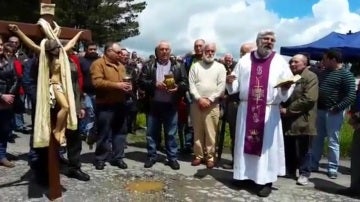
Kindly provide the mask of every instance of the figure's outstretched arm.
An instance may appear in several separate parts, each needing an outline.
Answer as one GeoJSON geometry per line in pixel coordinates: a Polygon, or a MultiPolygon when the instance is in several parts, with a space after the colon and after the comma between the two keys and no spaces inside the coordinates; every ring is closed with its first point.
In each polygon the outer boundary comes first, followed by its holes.
{"type": "Polygon", "coordinates": [[[40,53],[41,47],[36,44],[28,37],[22,32],[16,24],[9,24],[8,26],[10,31],[11,31],[18,35],[21,40],[24,44],[35,52],[38,53],[40,53]]]}
{"type": "Polygon", "coordinates": [[[81,31],[77,33],[64,47],[64,49],[66,52],[73,48],[75,45],[80,36],[83,32],[84,31],[81,31]]]}

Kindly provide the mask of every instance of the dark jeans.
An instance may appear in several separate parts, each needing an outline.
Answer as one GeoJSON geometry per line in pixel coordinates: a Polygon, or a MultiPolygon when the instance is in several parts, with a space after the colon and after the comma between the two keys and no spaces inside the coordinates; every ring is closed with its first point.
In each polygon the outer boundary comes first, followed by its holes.
{"type": "Polygon", "coordinates": [[[180,149],[192,149],[193,145],[193,129],[191,125],[190,127],[188,123],[179,123],[178,126],[178,130],[180,145],[180,149]]]}
{"type": "Polygon", "coordinates": [[[234,158],[234,151],[235,141],[236,123],[238,106],[238,102],[230,100],[227,100],[227,105],[225,111],[226,109],[226,115],[225,119],[229,126],[230,137],[231,143],[231,150],[232,158],[234,158]]]}
{"type": "Polygon", "coordinates": [[[161,135],[161,131],[162,125],[164,128],[164,132],[166,151],[167,156],[168,160],[172,161],[177,160],[177,144],[176,140],[177,130],[177,124],[178,120],[176,107],[172,103],[156,102],[151,102],[150,112],[148,115],[147,128],[147,132],[146,136],[147,142],[148,158],[153,159],[157,159],[157,149],[156,149],[158,137],[162,136],[161,135]]]}
{"type": "Polygon", "coordinates": [[[296,174],[296,170],[299,169],[299,174],[304,176],[309,177],[311,173],[311,155],[309,151],[311,146],[312,136],[310,135],[299,135],[295,136],[287,135],[284,137],[285,149],[285,153],[286,167],[289,174],[296,174]]]}
{"type": "Polygon", "coordinates": [[[32,131],[30,135],[30,140],[29,144],[30,148],[28,155],[28,162],[31,167],[39,158],[38,152],[33,147],[33,133],[35,117],[36,101],[36,93],[31,93],[33,94],[28,94],[31,102],[32,107],[33,106],[31,109],[31,119],[32,131]]]}
{"type": "Polygon", "coordinates": [[[190,118],[190,104],[187,103],[186,106],[187,113],[187,118],[188,120],[184,123],[179,123],[178,126],[178,132],[180,141],[180,145],[181,149],[191,149],[193,148],[194,138],[194,133],[190,118]]]}
{"type": "Polygon", "coordinates": [[[8,143],[9,134],[11,133],[12,129],[12,122],[14,114],[12,110],[10,109],[4,109],[0,110],[0,159],[4,158],[6,157],[7,141],[8,143]]]}
{"type": "Polygon", "coordinates": [[[127,124],[128,132],[130,133],[135,132],[136,128],[136,119],[138,111],[137,106],[137,101],[133,99],[130,99],[126,101],[127,110],[128,109],[129,109],[127,119],[127,124]]]}
{"type": "Polygon", "coordinates": [[[125,104],[121,103],[109,105],[97,105],[96,107],[97,121],[98,137],[96,142],[95,159],[98,162],[105,162],[112,151],[111,161],[115,161],[124,158],[124,151],[126,143],[127,126],[126,119],[128,112],[125,104]],[[111,141],[112,146],[109,145],[111,141]]]}
{"type": "Polygon", "coordinates": [[[71,169],[80,169],[81,165],[80,160],[80,156],[82,148],[82,142],[81,137],[78,130],[66,130],[65,134],[66,138],[66,143],[67,141],[66,147],[68,160],[69,162],[68,167],[71,169]]]}
{"type": "MultiPolygon", "coordinates": [[[[14,112],[13,123],[13,129],[17,130],[21,130],[24,129],[25,125],[24,117],[22,112],[16,112],[15,114],[14,112]]],[[[20,96],[16,99],[21,99],[18,101],[19,103],[24,105],[23,107],[25,108],[25,95],[18,95],[20,96]]],[[[22,106],[17,106],[20,107],[22,106]]]]}
{"type": "Polygon", "coordinates": [[[84,97],[85,108],[86,114],[85,112],[85,117],[78,122],[79,133],[84,136],[88,137],[89,136],[95,136],[97,132],[96,129],[95,110],[95,95],[89,95],[89,94],[84,97]]]}

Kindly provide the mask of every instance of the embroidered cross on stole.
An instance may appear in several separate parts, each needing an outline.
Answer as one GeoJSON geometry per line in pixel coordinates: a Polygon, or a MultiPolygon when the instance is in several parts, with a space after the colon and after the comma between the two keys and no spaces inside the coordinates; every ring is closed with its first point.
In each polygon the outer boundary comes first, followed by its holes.
{"type": "Polygon", "coordinates": [[[275,51],[268,57],[264,59],[259,59],[255,57],[254,52],[251,52],[251,71],[250,78],[247,110],[246,121],[246,126],[244,146],[244,153],[254,155],[261,156],[262,150],[264,132],[265,120],[265,116],[267,96],[267,91],[269,74],[270,64],[275,54],[275,51]]]}

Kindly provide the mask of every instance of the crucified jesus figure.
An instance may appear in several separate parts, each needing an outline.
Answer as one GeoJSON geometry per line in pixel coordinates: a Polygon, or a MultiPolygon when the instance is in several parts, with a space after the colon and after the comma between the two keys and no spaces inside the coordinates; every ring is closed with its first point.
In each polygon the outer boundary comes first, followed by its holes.
{"type": "MultiPolygon", "coordinates": [[[[17,25],[13,24],[9,24],[9,29],[13,32],[19,36],[24,43],[26,45],[36,53],[41,54],[42,48],[46,49],[45,50],[46,56],[48,63],[47,65],[50,71],[49,74],[49,83],[50,87],[49,88],[50,104],[53,105],[57,103],[60,108],[57,114],[55,127],[53,131],[55,139],[63,146],[66,142],[65,135],[65,131],[70,108],[69,103],[69,98],[65,93],[72,93],[73,89],[66,88],[64,85],[65,79],[64,75],[66,72],[62,66],[63,62],[59,58],[61,51],[65,51],[65,55],[76,43],[80,36],[82,31],[79,32],[64,46],[61,45],[58,38],[52,39],[51,38],[45,41],[43,47],[36,44],[29,38],[19,29],[17,25]]],[[[48,103],[41,103],[41,105],[48,104],[48,103]]],[[[58,33],[54,34],[58,36],[58,33]]],[[[42,68],[41,66],[38,68],[42,68]]]]}

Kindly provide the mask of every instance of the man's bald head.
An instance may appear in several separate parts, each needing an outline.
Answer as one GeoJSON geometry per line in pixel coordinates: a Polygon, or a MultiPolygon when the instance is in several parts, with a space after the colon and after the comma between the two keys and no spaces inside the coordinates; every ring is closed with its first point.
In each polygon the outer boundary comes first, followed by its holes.
{"type": "Polygon", "coordinates": [[[297,54],[293,56],[289,62],[290,68],[294,75],[295,74],[301,74],[303,70],[307,68],[308,58],[303,54],[297,54]]]}
{"type": "Polygon", "coordinates": [[[250,52],[256,49],[256,47],[255,43],[245,43],[241,46],[240,51],[240,57],[244,56],[245,54],[250,52]]]}

